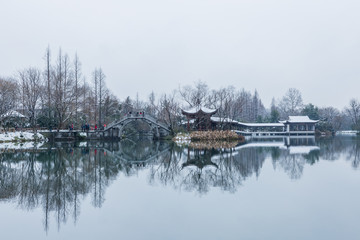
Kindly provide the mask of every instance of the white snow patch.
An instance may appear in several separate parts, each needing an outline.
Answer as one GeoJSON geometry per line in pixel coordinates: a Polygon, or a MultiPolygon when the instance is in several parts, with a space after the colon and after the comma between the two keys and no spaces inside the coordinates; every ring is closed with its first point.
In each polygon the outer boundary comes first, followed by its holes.
{"type": "Polygon", "coordinates": [[[190,134],[184,133],[178,133],[173,139],[178,145],[182,145],[186,144],[184,145],[190,144],[191,140],[190,134]]]}
{"type": "Polygon", "coordinates": [[[85,132],[81,132],[80,131],[79,136],[83,137],[87,137],[87,133],[85,132]]]}
{"type": "Polygon", "coordinates": [[[11,110],[5,113],[0,116],[1,119],[10,117],[17,118],[27,118],[24,115],[14,110],[11,110]]]}
{"type": "Polygon", "coordinates": [[[213,114],[217,112],[217,109],[211,109],[204,107],[194,107],[192,108],[188,109],[190,110],[183,110],[183,112],[185,112],[189,114],[194,114],[200,111],[201,111],[208,114],[213,114]]]}
{"type": "Polygon", "coordinates": [[[46,138],[42,135],[38,133],[28,132],[8,132],[6,133],[0,133],[0,142],[5,142],[24,141],[36,141],[34,140],[41,141],[46,141],[46,138]]]}
{"type": "MultiPolygon", "coordinates": [[[[7,142],[3,143],[0,143],[0,149],[1,151],[12,150],[31,149],[40,147],[39,146],[39,144],[35,142],[7,142]]],[[[42,145],[41,143],[40,145],[42,145]]]]}

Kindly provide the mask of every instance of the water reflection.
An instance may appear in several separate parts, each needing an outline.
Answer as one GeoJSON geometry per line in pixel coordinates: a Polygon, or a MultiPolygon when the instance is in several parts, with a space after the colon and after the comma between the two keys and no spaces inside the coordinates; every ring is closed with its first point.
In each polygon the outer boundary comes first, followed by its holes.
{"type": "Polygon", "coordinates": [[[219,188],[223,191],[234,192],[251,176],[259,176],[265,160],[269,159],[275,169],[282,169],[292,179],[300,179],[302,175],[306,164],[312,165],[321,160],[335,161],[343,155],[355,169],[359,168],[360,150],[360,141],[355,138],[339,138],[335,137],[316,140],[312,138],[294,138],[258,140],[250,142],[227,149],[202,149],[187,147],[181,147],[169,142],[160,142],[144,141],[134,142],[130,140],[117,143],[83,143],[77,144],[69,143],[39,148],[13,151],[9,150],[3,151],[0,155],[0,200],[16,202],[20,207],[27,210],[42,207],[44,214],[44,229],[48,231],[50,215],[54,214],[58,227],[70,218],[76,223],[80,213],[82,199],[89,195],[94,207],[101,207],[104,202],[106,188],[122,174],[127,177],[140,174],[146,174],[149,184],[159,184],[180,190],[191,191],[201,194],[205,194],[213,188],[219,188]]]}

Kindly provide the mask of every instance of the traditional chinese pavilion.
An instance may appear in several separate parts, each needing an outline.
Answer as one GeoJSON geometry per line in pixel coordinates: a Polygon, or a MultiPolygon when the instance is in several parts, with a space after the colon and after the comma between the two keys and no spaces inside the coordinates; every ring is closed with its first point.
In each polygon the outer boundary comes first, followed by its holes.
{"type": "Polygon", "coordinates": [[[319,121],[317,120],[312,120],[307,116],[289,116],[289,119],[284,121],[279,121],[284,124],[285,128],[285,130],[288,134],[295,135],[314,135],[315,133],[315,124],[319,121]]]}
{"type": "Polygon", "coordinates": [[[238,122],[239,129],[245,134],[250,134],[254,136],[271,135],[295,135],[299,136],[304,135],[315,135],[315,125],[319,120],[312,120],[307,116],[289,116],[289,120],[280,121],[277,123],[248,123],[238,122]]]}
{"type": "Polygon", "coordinates": [[[187,120],[187,129],[190,130],[190,121],[192,124],[192,128],[195,130],[210,130],[211,128],[211,116],[215,114],[217,111],[217,109],[210,109],[203,107],[195,107],[188,110],[182,110],[182,114],[186,116],[187,120]]]}

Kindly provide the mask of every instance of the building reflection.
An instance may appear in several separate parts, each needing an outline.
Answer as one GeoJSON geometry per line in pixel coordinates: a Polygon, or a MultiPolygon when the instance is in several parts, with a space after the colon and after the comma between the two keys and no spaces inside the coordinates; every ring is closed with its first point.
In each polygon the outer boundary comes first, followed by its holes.
{"type": "Polygon", "coordinates": [[[345,156],[354,168],[358,168],[360,160],[360,142],[353,139],[329,138],[317,140],[313,138],[283,138],[264,141],[259,140],[225,149],[202,149],[178,146],[172,143],[147,141],[134,142],[130,141],[97,143],[92,142],[77,144],[71,143],[61,144],[41,149],[37,148],[17,151],[5,150],[0,154],[0,201],[14,201],[23,209],[31,209],[42,207],[44,214],[44,229],[48,231],[50,216],[54,215],[59,229],[61,224],[67,222],[70,217],[76,223],[80,213],[82,199],[87,196],[91,197],[92,206],[100,208],[104,202],[106,188],[122,174],[127,178],[140,173],[148,175],[149,184],[158,183],[181,190],[196,192],[198,194],[205,194],[213,188],[218,188],[223,191],[234,192],[250,177],[259,177],[266,159],[272,160],[273,167],[285,171],[292,180],[301,178],[306,164],[313,165],[321,159],[333,161],[345,156]]]}

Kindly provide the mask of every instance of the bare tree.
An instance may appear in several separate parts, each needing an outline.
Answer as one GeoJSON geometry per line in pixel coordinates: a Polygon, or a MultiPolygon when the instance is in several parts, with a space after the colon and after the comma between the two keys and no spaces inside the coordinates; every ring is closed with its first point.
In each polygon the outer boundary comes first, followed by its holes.
{"type": "Polygon", "coordinates": [[[360,130],[360,103],[359,101],[355,99],[351,99],[349,105],[346,109],[346,111],[348,115],[351,120],[352,124],[352,128],[355,130],[360,130]]]}
{"type": "Polygon", "coordinates": [[[0,123],[4,129],[10,123],[8,117],[2,115],[9,111],[13,109],[17,106],[20,95],[19,92],[19,87],[17,83],[14,79],[5,79],[0,77],[0,123]]]}
{"type": "Polygon", "coordinates": [[[243,89],[234,94],[234,105],[233,109],[232,118],[238,120],[247,122],[251,121],[252,113],[252,104],[253,102],[251,93],[247,91],[243,89]]]}
{"type": "MultiPolygon", "coordinates": [[[[102,124],[102,106],[107,93],[108,92],[105,83],[105,77],[106,77],[101,67],[100,69],[95,69],[93,75],[94,73],[94,82],[95,102],[95,111],[98,111],[99,115],[98,118],[98,122],[99,128],[102,124]],[[98,106],[98,110],[97,108],[98,106]]],[[[96,114],[95,116],[95,123],[96,121],[96,114]]]]}
{"type": "Polygon", "coordinates": [[[303,105],[303,102],[301,93],[298,89],[294,88],[290,88],[285,94],[281,100],[279,104],[279,107],[281,111],[282,115],[283,118],[287,118],[290,115],[294,115],[298,114],[300,110],[303,105]]]}
{"type": "Polygon", "coordinates": [[[82,73],[81,72],[81,62],[80,62],[77,54],[75,54],[74,63],[73,62],[74,68],[74,77],[75,87],[74,91],[75,99],[75,107],[74,105],[75,111],[75,120],[76,126],[77,126],[79,122],[78,112],[79,108],[78,105],[80,94],[80,90],[79,92],[80,87],[80,83],[79,82],[81,78],[82,73]]]}
{"type": "Polygon", "coordinates": [[[128,113],[133,111],[133,100],[128,96],[121,105],[122,106],[121,109],[122,114],[124,115],[128,114],[128,113]]]}
{"type": "Polygon", "coordinates": [[[99,126],[103,125],[102,124],[102,108],[103,102],[106,96],[107,92],[107,91],[105,83],[105,75],[102,70],[103,69],[99,68],[99,102],[99,126]]]}
{"type": "Polygon", "coordinates": [[[333,129],[335,131],[339,130],[342,127],[343,117],[339,110],[333,107],[323,107],[325,108],[320,108],[319,111],[320,119],[328,123],[333,129]]]}
{"type": "Polygon", "coordinates": [[[94,92],[91,86],[86,82],[85,78],[83,78],[82,95],[83,93],[82,100],[82,120],[84,124],[89,122],[90,119],[94,119],[94,115],[96,112],[97,111],[93,111],[93,106],[95,101],[94,98],[94,92]]]}
{"type": "Polygon", "coordinates": [[[161,96],[160,101],[159,99],[161,108],[160,106],[161,111],[159,113],[159,119],[163,121],[169,125],[171,130],[174,131],[177,124],[180,121],[181,117],[180,111],[181,111],[178,103],[176,100],[176,91],[173,91],[172,94],[168,95],[165,94],[161,96]]]}
{"type": "Polygon", "coordinates": [[[194,87],[189,86],[185,86],[180,89],[179,90],[180,95],[182,98],[182,100],[186,102],[191,107],[198,107],[207,105],[207,101],[209,91],[208,86],[205,82],[199,81],[197,82],[196,82],[194,87]]]}
{"type": "Polygon", "coordinates": [[[155,93],[152,91],[149,96],[148,99],[148,103],[146,109],[146,113],[152,115],[150,116],[155,116],[158,111],[158,107],[155,103],[156,97],[155,98],[155,93]]]}
{"type": "Polygon", "coordinates": [[[19,83],[22,89],[23,108],[28,116],[32,127],[34,128],[36,125],[36,110],[40,103],[40,98],[42,90],[41,74],[39,69],[33,68],[29,68],[19,72],[19,83]]]}
{"type": "Polygon", "coordinates": [[[51,114],[51,55],[50,48],[48,45],[48,49],[47,47],[45,57],[46,63],[45,75],[46,83],[46,99],[47,105],[48,117],[50,120],[51,114]]]}
{"type": "Polygon", "coordinates": [[[96,68],[93,72],[93,76],[94,92],[93,90],[94,94],[94,120],[96,124],[97,122],[97,115],[98,93],[98,81],[99,83],[98,71],[96,68]]]}
{"type": "Polygon", "coordinates": [[[234,87],[230,86],[226,88],[221,88],[217,90],[212,90],[208,97],[208,101],[207,106],[214,109],[217,109],[217,115],[220,119],[220,127],[223,127],[223,124],[226,119],[226,118],[230,118],[233,117],[234,98],[234,93],[233,88],[234,87]]]}
{"type": "Polygon", "coordinates": [[[107,96],[108,92],[105,82],[105,77],[106,77],[101,67],[100,69],[95,69],[93,72],[94,95],[94,103],[95,119],[95,123],[97,123],[101,128],[103,117],[102,119],[102,114],[103,110],[102,107],[107,96]],[[98,114],[98,119],[97,116],[97,112],[98,114]]]}
{"type": "Polygon", "coordinates": [[[18,86],[15,80],[11,79],[5,79],[0,77],[0,115],[4,114],[5,113],[10,110],[15,108],[17,104],[19,96],[18,86]]]}
{"type": "Polygon", "coordinates": [[[102,110],[103,114],[103,119],[104,123],[108,123],[114,121],[115,119],[120,117],[120,104],[117,98],[107,90],[107,93],[105,94],[105,98],[104,98],[102,110]]]}
{"type": "Polygon", "coordinates": [[[58,130],[63,127],[64,123],[70,120],[72,113],[71,108],[73,104],[74,100],[74,93],[73,91],[74,87],[73,74],[70,68],[70,62],[68,57],[65,53],[64,57],[60,48],[56,66],[54,72],[54,83],[55,88],[54,91],[54,99],[55,105],[54,103],[56,121],[58,126],[58,130]]]}

